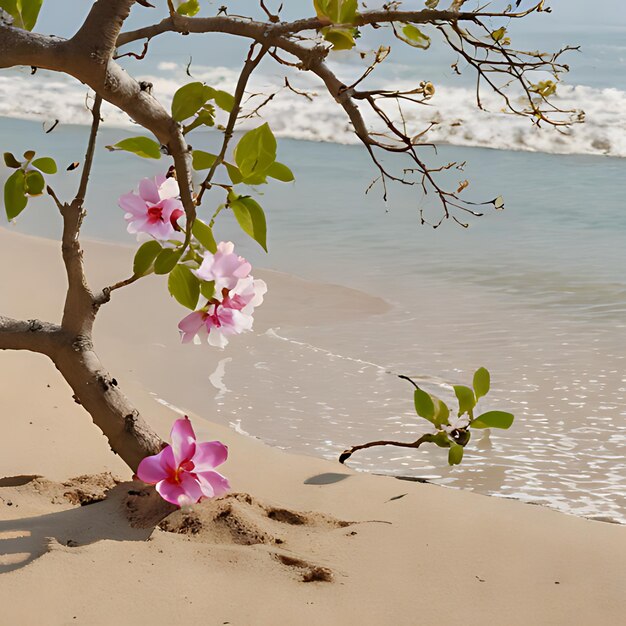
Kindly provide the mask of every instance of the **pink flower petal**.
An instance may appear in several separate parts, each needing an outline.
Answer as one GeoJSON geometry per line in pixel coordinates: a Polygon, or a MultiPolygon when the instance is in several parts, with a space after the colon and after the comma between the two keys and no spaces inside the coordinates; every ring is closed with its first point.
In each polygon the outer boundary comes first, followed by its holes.
{"type": "Polygon", "coordinates": [[[176,420],[171,431],[171,439],[174,459],[177,467],[184,462],[192,459],[194,455],[196,446],[195,442],[196,437],[190,421],[186,416],[185,418],[176,420]]]}
{"type": "Polygon", "coordinates": [[[157,204],[161,200],[158,189],[157,185],[154,179],[145,178],[140,181],[139,186],[139,194],[143,200],[149,203],[153,204],[157,204]]]}
{"type": "Polygon", "coordinates": [[[228,340],[222,331],[222,329],[214,328],[209,333],[207,341],[209,345],[223,349],[229,343],[228,340]]]}
{"type": "Polygon", "coordinates": [[[164,500],[178,506],[180,498],[186,496],[186,493],[181,484],[171,479],[163,480],[156,484],[156,490],[164,500]]]}
{"type": "Polygon", "coordinates": [[[227,493],[230,489],[230,485],[228,479],[219,473],[214,471],[208,471],[204,472],[200,472],[196,474],[198,482],[204,496],[209,498],[214,497],[218,497],[227,493]]]}
{"type": "Polygon", "coordinates": [[[135,216],[146,215],[146,203],[138,196],[131,192],[120,196],[118,203],[121,208],[135,216]]]}
{"type": "Polygon", "coordinates": [[[183,206],[181,201],[173,198],[168,198],[161,200],[157,206],[162,207],[164,213],[162,213],[164,221],[169,221],[172,213],[176,210],[182,210],[183,206]]]}
{"type": "Polygon", "coordinates": [[[191,333],[195,334],[201,328],[204,323],[204,313],[201,311],[195,311],[184,318],[179,322],[178,327],[182,332],[187,333],[191,333]]]}
{"type": "Polygon", "coordinates": [[[228,448],[222,443],[218,441],[197,443],[195,454],[192,460],[194,464],[194,473],[208,471],[222,464],[227,460],[228,454],[228,448]]]}
{"type": "Polygon", "coordinates": [[[179,482],[172,479],[163,480],[156,485],[156,489],[163,499],[177,506],[183,506],[192,503],[197,503],[205,494],[195,476],[189,473],[181,473],[179,477],[179,482]]]}
{"type": "Polygon", "coordinates": [[[203,311],[195,311],[184,318],[179,322],[178,327],[182,334],[182,343],[188,343],[192,341],[197,334],[206,334],[205,319],[205,315],[203,311]]]}
{"type": "Polygon", "coordinates": [[[140,463],[136,472],[139,479],[148,484],[155,484],[165,479],[175,471],[176,466],[173,453],[171,446],[168,446],[156,455],[144,458],[140,463]]]}
{"type": "MultiPolygon", "coordinates": [[[[203,491],[195,474],[189,473],[182,473],[180,476],[180,484],[186,495],[193,503],[197,503],[204,495],[203,491]]],[[[180,497],[179,502],[180,504],[180,497]]]]}
{"type": "Polygon", "coordinates": [[[158,193],[161,200],[177,197],[180,193],[178,182],[175,178],[171,177],[172,178],[166,178],[159,186],[158,193]]]}

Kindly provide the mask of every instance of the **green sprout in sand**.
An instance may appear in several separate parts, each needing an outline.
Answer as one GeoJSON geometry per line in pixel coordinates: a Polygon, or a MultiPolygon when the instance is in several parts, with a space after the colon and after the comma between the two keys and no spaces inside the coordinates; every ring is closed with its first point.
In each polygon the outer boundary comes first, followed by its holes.
{"type": "Polygon", "coordinates": [[[459,404],[458,414],[454,415],[444,401],[420,388],[410,377],[402,375],[398,377],[410,382],[414,387],[414,404],[417,415],[431,423],[437,431],[433,433],[426,433],[413,442],[405,442],[386,440],[374,441],[352,447],[344,451],[338,459],[343,464],[357,451],[368,448],[388,445],[409,448],[418,448],[424,443],[433,443],[442,448],[448,448],[448,463],[452,466],[460,464],[462,460],[465,446],[469,443],[471,436],[471,429],[484,429],[491,428],[508,429],[515,419],[511,413],[493,410],[474,416],[474,411],[480,398],[486,396],[490,389],[490,372],[482,366],[474,374],[472,388],[461,385],[454,385],[453,388],[459,404]]]}

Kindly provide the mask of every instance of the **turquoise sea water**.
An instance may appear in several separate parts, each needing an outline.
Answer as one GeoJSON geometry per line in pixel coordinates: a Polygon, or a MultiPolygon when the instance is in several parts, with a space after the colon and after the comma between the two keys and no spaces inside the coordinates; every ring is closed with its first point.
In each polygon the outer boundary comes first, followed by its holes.
{"type": "MultiPolygon", "coordinates": [[[[281,140],[278,158],[294,167],[296,184],[267,186],[259,197],[268,214],[270,255],[263,255],[240,235],[228,215],[218,229],[219,238],[241,241],[241,251],[255,264],[380,295],[393,305],[389,313],[350,323],[338,323],[330,317],[309,327],[278,325],[256,339],[249,355],[233,361],[226,352],[191,410],[217,409],[213,417],[290,450],[334,458],[347,446],[379,437],[410,439],[425,429],[412,412],[411,391],[394,374],[410,374],[432,391],[450,400],[448,384],[469,383],[473,369],[483,364],[492,370],[494,390],[484,408],[510,408],[518,417],[514,427],[469,444],[462,468],[449,469],[440,450],[409,453],[400,449],[375,449],[354,457],[353,466],[383,473],[424,477],[453,486],[545,504],[580,515],[626,521],[626,274],[626,160],[606,157],[556,155],[441,146],[432,159],[468,161],[462,177],[472,181],[468,191],[475,200],[504,195],[507,209],[472,219],[468,230],[448,222],[436,231],[420,225],[415,190],[394,187],[386,204],[378,190],[363,194],[374,173],[365,152],[357,146],[281,140]],[[258,398],[259,383],[268,392],[258,398]]],[[[158,164],[102,149],[128,134],[122,129],[103,130],[88,198],[89,214],[83,231],[87,237],[130,243],[116,198],[134,187],[140,177],[158,172],[158,164]]],[[[0,118],[1,147],[18,152],[28,147],[56,157],[61,164],[83,159],[86,128],[66,125],[45,136],[37,123],[0,118]]],[[[61,225],[49,200],[34,202],[12,229],[57,238],[61,225]]],[[[169,380],[153,390],[174,404],[186,402],[169,380]]],[[[73,190],[78,173],[58,176],[57,193],[73,190]]],[[[211,147],[215,138],[207,133],[193,147],[211,147]]]]}

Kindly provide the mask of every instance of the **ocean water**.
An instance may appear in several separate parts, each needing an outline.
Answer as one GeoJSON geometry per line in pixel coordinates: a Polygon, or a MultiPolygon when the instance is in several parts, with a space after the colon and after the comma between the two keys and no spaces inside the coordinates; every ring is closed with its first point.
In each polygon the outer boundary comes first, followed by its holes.
{"type": "MultiPolygon", "coordinates": [[[[500,114],[498,102],[489,101],[492,113],[478,114],[472,108],[473,89],[468,77],[453,82],[448,58],[434,48],[419,59],[419,79],[434,80],[438,92],[431,106],[409,111],[416,128],[440,117],[433,139],[441,145],[422,154],[431,163],[468,162],[464,170],[447,173],[450,185],[468,178],[467,198],[481,201],[503,195],[507,207],[470,220],[467,230],[448,222],[436,230],[420,225],[418,206],[437,218],[437,205],[408,188],[392,186],[386,203],[379,188],[364,193],[375,173],[364,150],[355,144],[336,105],[301,75],[294,84],[319,94],[310,105],[283,89],[267,110],[267,119],[281,138],[278,158],[293,168],[297,182],[287,185],[275,184],[255,191],[268,216],[270,253],[267,257],[241,235],[228,214],[218,226],[217,235],[240,242],[240,250],[256,265],[361,290],[384,298],[392,306],[387,313],[346,323],[328,317],[313,324],[279,324],[253,338],[240,338],[250,350],[235,360],[227,350],[191,403],[170,385],[165,399],[216,419],[287,450],[333,458],[350,445],[381,438],[413,440],[428,428],[412,409],[412,389],[396,375],[405,373],[453,404],[450,384],[468,383],[475,368],[482,365],[492,370],[492,389],[482,408],[511,410],[517,417],[510,431],[495,431],[469,443],[462,466],[450,469],[441,450],[377,448],[356,454],[349,463],[362,470],[429,479],[449,486],[551,506],[568,513],[626,523],[626,50],[623,26],[527,32],[522,40],[528,49],[582,42],[583,49],[569,60],[573,70],[558,95],[564,107],[585,109],[587,121],[567,134],[532,130],[528,122],[500,114]]],[[[0,147],[17,153],[32,148],[65,164],[82,160],[89,116],[84,107],[86,88],[59,76],[39,72],[36,80],[22,70],[0,73],[0,147]],[[52,134],[42,132],[55,118],[62,122],[52,134]]],[[[116,198],[135,187],[138,179],[158,172],[160,164],[105,150],[104,146],[136,132],[128,118],[107,109],[87,202],[89,210],[83,234],[94,239],[130,243],[116,198]]],[[[186,54],[169,49],[143,67],[129,62],[129,69],[154,83],[155,92],[166,101],[185,78],[186,54]]],[[[10,228],[52,238],[60,235],[58,215],[49,199],[40,199],[10,228]]],[[[380,75],[378,85],[415,82],[413,58],[400,56],[380,75]]],[[[192,66],[194,77],[230,89],[236,77],[233,62],[222,67],[192,66]]],[[[282,78],[265,65],[250,89],[263,92],[282,78]]],[[[68,195],[78,182],[79,171],[56,176],[55,190],[68,195]]],[[[211,149],[217,137],[207,131],[194,139],[194,147],[211,149]]],[[[355,70],[353,62],[340,56],[334,67],[343,75],[355,70]]],[[[399,170],[402,161],[388,161],[399,170]]]]}
{"type": "MultiPolygon", "coordinates": [[[[467,230],[448,222],[437,230],[419,225],[418,199],[408,188],[392,188],[387,204],[376,190],[364,195],[374,171],[359,146],[282,140],[278,157],[293,166],[297,181],[290,185],[269,185],[259,197],[268,214],[270,254],[266,256],[242,237],[227,215],[218,228],[220,238],[233,238],[254,264],[366,291],[388,300],[391,311],[352,323],[317,319],[315,325],[277,325],[254,339],[248,356],[233,360],[226,350],[194,404],[171,388],[165,400],[202,412],[211,409],[212,416],[284,449],[334,458],[349,445],[380,438],[411,440],[428,428],[413,412],[411,390],[396,374],[410,374],[426,388],[452,402],[450,384],[469,383],[474,368],[483,365],[492,370],[493,390],[483,408],[509,409],[517,416],[514,427],[470,443],[462,467],[449,469],[440,450],[379,448],[356,454],[350,463],[358,469],[428,479],[452,486],[549,505],[575,514],[624,522],[626,494],[626,276],[625,160],[576,154],[572,156],[441,146],[437,158],[466,160],[471,192],[477,199],[504,194],[507,209],[473,219],[467,230]],[[259,385],[267,391],[259,399],[259,385]]],[[[139,177],[154,173],[159,165],[101,148],[128,134],[119,128],[103,130],[88,200],[90,211],[83,230],[87,237],[130,243],[115,198],[132,188],[139,177]]],[[[60,127],[56,139],[31,122],[1,119],[2,147],[17,151],[27,146],[57,157],[61,163],[82,159],[86,128],[77,126],[60,127]]],[[[59,237],[57,211],[43,198],[31,206],[12,228],[34,234],[59,237]]],[[[78,173],[58,177],[57,193],[71,193],[78,173]]],[[[197,145],[209,149],[216,139],[207,133],[197,145]]]]}

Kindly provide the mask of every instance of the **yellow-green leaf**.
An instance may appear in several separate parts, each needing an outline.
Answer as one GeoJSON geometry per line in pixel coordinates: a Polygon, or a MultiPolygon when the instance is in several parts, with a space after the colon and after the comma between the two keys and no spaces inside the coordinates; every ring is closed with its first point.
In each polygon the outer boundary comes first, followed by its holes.
{"type": "Polygon", "coordinates": [[[214,254],[217,250],[217,245],[210,227],[202,221],[198,219],[196,219],[193,224],[192,229],[192,234],[205,249],[214,254]]]}
{"type": "Polygon", "coordinates": [[[136,276],[143,276],[151,269],[156,258],[163,248],[157,240],[151,240],[141,245],[135,255],[133,262],[133,274],[136,276]]]}
{"type": "Polygon", "coordinates": [[[178,264],[170,273],[168,279],[168,288],[172,296],[182,305],[192,310],[196,309],[200,293],[200,283],[198,279],[187,266],[178,264]]]}
{"type": "Polygon", "coordinates": [[[27,204],[28,200],[26,195],[25,182],[25,175],[23,170],[18,169],[6,180],[4,188],[4,199],[6,215],[8,220],[13,220],[23,211],[27,204]]]}
{"type": "Polygon", "coordinates": [[[135,154],[143,158],[160,159],[161,157],[160,145],[149,137],[138,136],[125,139],[112,146],[106,146],[108,150],[112,151],[119,150],[127,151],[135,154]]]}
{"type": "Polygon", "coordinates": [[[471,412],[476,404],[476,400],[473,390],[465,386],[457,385],[453,387],[459,403],[459,410],[458,415],[460,416],[465,413],[471,413],[471,412]]]}
{"type": "Polygon", "coordinates": [[[474,373],[473,382],[473,387],[475,394],[477,400],[484,396],[489,392],[490,388],[490,376],[489,372],[485,367],[481,367],[474,373]]]}
{"type": "Polygon", "coordinates": [[[267,252],[266,234],[266,221],[264,212],[261,206],[252,198],[243,196],[230,200],[230,206],[242,230],[260,244],[263,249],[267,252]]]}
{"type": "Polygon", "coordinates": [[[456,444],[452,444],[449,450],[448,458],[448,462],[450,466],[457,465],[461,463],[463,456],[464,450],[463,446],[456,444]]]}
{"type": "Polygon", "coordinates": [[[410,45],[422,49],[428,49],[431,42],[430,37],[425,34],[418,28],[412,24],[405,24],[402,29],[403,40],[410,45]]]}
{"type": "Polygon", "coordinates": [[[486,428],[490,428],[509,429],[514,420],[513,414],[501,411],[489,411],[479,416],[471,422],[470,427],[482,429],[486,428]]]}
{"type": "Polygon", "coordinates": [[[41,157],[32,161],[32,166],[47,174],[53,175],[57,173],[57,166],[55,160],[49,157],[41,157]]]}
{"type": "Polygon", "coordinates": [[[40,171],[35,170],[31,170],[26,173],[25,178],[25,189],[29,196],[37,196],[42,194],[45,186],[45,181],[43,176],[40,171]]]}

